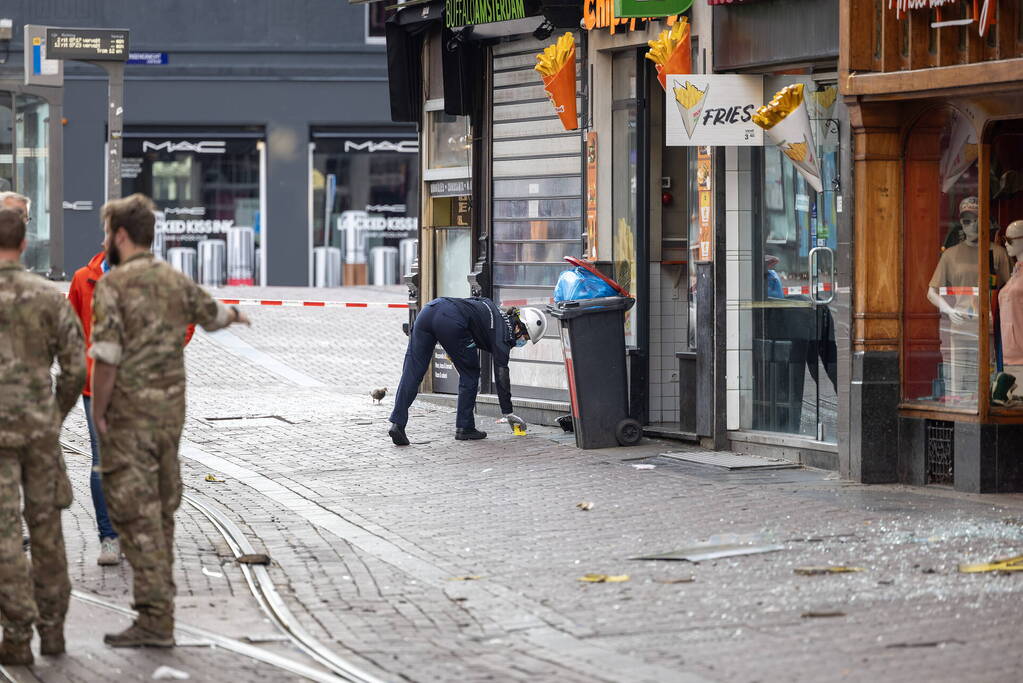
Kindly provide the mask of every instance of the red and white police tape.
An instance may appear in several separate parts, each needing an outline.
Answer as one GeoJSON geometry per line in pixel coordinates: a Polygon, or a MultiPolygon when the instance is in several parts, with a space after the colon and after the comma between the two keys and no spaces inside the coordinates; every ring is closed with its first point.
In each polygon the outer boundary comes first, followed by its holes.
{"type": "Polygon", "coordinates": [[[367,302],[321,301],[266,299],[234,298],[218,298],[220,302],[229,305],[252,306],[299,307],[325,307],[348,308],[374,308],[409,309],[409,303],[367,302]]]}

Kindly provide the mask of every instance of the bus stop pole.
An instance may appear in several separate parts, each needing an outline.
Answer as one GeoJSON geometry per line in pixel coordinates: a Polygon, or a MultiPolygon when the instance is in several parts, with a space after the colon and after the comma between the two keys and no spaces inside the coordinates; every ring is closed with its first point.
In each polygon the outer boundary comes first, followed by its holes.
{"type": "Polygon", "coordinates": [[[121,181],[122,149],[124,90],[124,62],[90,61],[90,63],[103,69],[108,74],[107,133],[106,185],[106,201],[120,198],[122,194],[121,181]]]}

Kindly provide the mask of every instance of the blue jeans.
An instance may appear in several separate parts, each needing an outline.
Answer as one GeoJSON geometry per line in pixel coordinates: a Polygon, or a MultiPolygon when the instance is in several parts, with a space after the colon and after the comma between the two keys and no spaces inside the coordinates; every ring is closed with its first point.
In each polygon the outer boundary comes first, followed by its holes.
{"type": "Polygon", "coordinates": [[[91,397],[83,396],[84,407],[89,431],[92,456],[92,465],[90,481],[90,486],[100,539],[117,538],[118,534],[114,530],[110,521],[103,492],[101,474],[99,470],[100,458],[98,436],[93,421],[91,410],[91,397]]]}

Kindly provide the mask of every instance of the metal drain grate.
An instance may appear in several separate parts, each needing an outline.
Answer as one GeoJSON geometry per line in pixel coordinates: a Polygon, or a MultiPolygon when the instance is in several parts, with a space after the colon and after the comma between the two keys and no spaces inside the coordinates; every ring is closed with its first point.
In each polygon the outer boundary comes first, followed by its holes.
{"type": "Polygon", "coordinates": [[[954,481],[954,423],[950,421],[926,420],[926,447],[925,456],[927,484],[935,484],[952,485],[954,481]]]}

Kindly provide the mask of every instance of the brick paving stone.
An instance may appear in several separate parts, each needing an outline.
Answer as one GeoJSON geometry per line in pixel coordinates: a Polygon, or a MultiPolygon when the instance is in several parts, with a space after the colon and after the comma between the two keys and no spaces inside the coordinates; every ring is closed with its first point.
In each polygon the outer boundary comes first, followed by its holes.
{"type": "MultiPolygon", "coordinates": [[[[264,309],[253,311],[253,328],[231,328],[237,338],[324,385],[300,387],[202,333],[189,345],[189,413],[182,470],[187,489],[212,497],[274,562],[269,571],[286,602],[307,629],[342,654],[395,680],[713,680],[726,681],[931,680],[1011,680],[1020,663],[1019,576],[958,575],[957,564],[1023,553],[1023,527],[1003,520],[1023,517],[1023,496],[977,497],[924,489],[859,486],[812,469],[732,473],[657,456],[685,446],[647,441],[637,448],[579,451],[550,429],[531,428],[529,437],[515,437],[485,417],[478,420],[493,436],[482,442],[454,442],[452,410],[417,402],[408,429],[413,447],[393,448],[385,434],[391,396],[372,406],[367,391],[380,385],[395,389],[405,345],[401,309],[264,309]],[[709,539],[781,543],[782,552],[691,563],[628,560],[633,556],[678,548],[709,539]],[[797,577],[794,567],[830,563],[863,566],[861,574],[797,577]],[[582,584],[576,579],[587,572],[631,575],[625,584],[582,584]],[[207,418],[269,415],[284,419],[255,425],[207,418]],[[656,468],[638,471],[629,459],[643,456],[656,468]],[[812,611],[841,611],[844,617],[805,618],[812,611]],[[203,479],[212,470],[228,481],[209,485],[203,479]],[[574,506],[584,500],[595,503],[587,513],[574,506]],[[451,581],[465,575],[480,575],[477,581],[451,581]],[[662,583],[689,576],[694,583],[662,583]],[[203,463],[219,463],[234,476],[203,463]]],[[[232,601],[218,610],[243,609],[244,588],[230,572],[229,554],[199,521],[180,521],[179,588],[199,602],[217,588],[232,601]],[[200,568],[218,557],[224,585],[213,584],[200,568]]],[[[84,539],[69,549],[79,566],[75,578],[99,593],[123,597],[124,572],[106,577],[83,567],[94,557],[86,509],[65,524],[84,539]]],[[[403,299],[402,289],[331,292],[343,300],[403,299]]],[[[331,290],[296,290],[259,296],[314,299],[331,290]]],[[[85,426],[73,415],[68,437],[81,439],[85,426]]]]}

